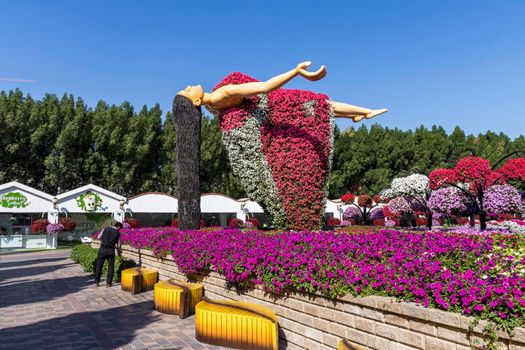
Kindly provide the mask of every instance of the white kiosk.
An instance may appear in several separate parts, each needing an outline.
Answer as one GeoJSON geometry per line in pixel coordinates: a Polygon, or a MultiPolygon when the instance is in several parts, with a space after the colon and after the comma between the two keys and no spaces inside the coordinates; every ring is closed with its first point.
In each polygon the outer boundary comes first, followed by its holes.
{"type": "Polygon", "coordinates": [[[59,233],[59,240],[71,241],[89,237],[94,233],[105,225],[108,225],[115,216],[121,217],[124,204],[127,201],[125,197],[92,184],[89,184],[58,195],[57,196],[58,201],[57,206],[59,213],[67,213],[70,219],[76,223],[76,229],[72,232],[63,232],[59,233]]]}
{"type": "MultiPolygon", "coordinates": [[[[44,248],[48,247],[48,238],[45,232],[42,234],[33,234],[31,226],[34,218],[42,218],[43,214],[53,209],[52,196],[36,189],[17,182],[10,182],[0,186],[0,248],[44,248]]],[[[50,242],[51,248],[54,242],[50,242]]]]}

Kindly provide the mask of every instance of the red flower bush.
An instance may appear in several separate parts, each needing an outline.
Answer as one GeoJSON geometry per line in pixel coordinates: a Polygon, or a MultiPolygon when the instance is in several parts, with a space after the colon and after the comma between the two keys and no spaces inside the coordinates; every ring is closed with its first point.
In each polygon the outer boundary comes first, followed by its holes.
{"type": "Polygon", "coordinates": [[[358,196],[358,204],[360,207],[364,207],[371,208],[373,205],[373,200],[371,196],[364,194],[362,194],[358,196]]]}
{"type": "Polygon", "coordinates": [[[76,227],[76,223],[73,221],[65,218],[61,218],[58,222],[64,226],[64,231],[69,232],[74,231],[76,227]]]}
{"type": "Polygon", "coordinates": [[[228,221],[228,227],[233,228],[242,228],[244,224],[244,222],[243,221],[239,219],[234,217],[235,218],[230,218],[228,221]]]}
{"type": "Polygon", "coordinates": [[[385,206],[381,209],[383,210],[383,214],[385,218],[391,218],[397,215],[395,214],[397,213],[392,212],[390,208],[387,206],[385,206]]]}
{"type": "Polygon", "coordinates": [[[381,219],[374,219],[373,221],[373,225],[376,226],[385,226],[385,219],[383,218],[381,219]]]}
{"type": "Polygon", "coordinates": [[[129,227],[131,228],[139,228],[140,226],[140,221],[138,219],[134,218],[127,218],[123,221],[126,223],[131,226],[129,227]]]}
{"type": "Polygon", "coordinates": [[[42,233],[46,233],[46,229],[49,222],[47,219],[40,219],[33,221],[31,226],[34,233],[37,234],[42,233]]]}
{"type": "Polygon", "coordinates": [[[427,220],[426,218],[418,217],[416,219],[416,226],[426,226],[427,224],[427,220]]]}
{"type": "Polygon", "coordinates": [[[492,172],[489,161],[483,158],[472,156],[468,156],[458,161],[455,168],[456,173],[459,181],[464,182],[481,179],[486,177],[492,172]]]}
{"type": "Polygon", "coordinates": [[[429,175],[429,186],[431,190],[436,190],[440,188],[457,182],[457,178],[456,173],[454,169],[434,169],[429,175]]]}
{"type": "Polygon", "coordinates": [[[511,159],[506,162],[497,172],[501,174],[508,180],[516,180],[525,181],[525,158],[514,158],[516,159],[511,159]]]}
{"type": "Polygon", "coordinates": [[[340,197],[341,201],[345,204],[353,204],[355,199],[355,195],[351,193],[346,193],[340,197]]]}
{"type": "Polygon", "coordinates": [[[329,217],[326,223],[326,227],[327,226],[331,227],[338,226],[341,224],[341,220],[337,218],[333,217],[329,217]]]}
{"type": "MultiPolygon", "coordinates": [[[[241,105],[221,110],[219,117],[222,133],[229,135],[236,135],[233,131],[245,125],[248,119],[256,119],[259,126],[261,149],[253,151],[262,153],[270,172],[273,183],[262,186],[252,186],[246,181],[243,185],[252,199],[264,202],[271,195],[263,195],[261,191],[270,191],[276,187],[279,203],[271,203],[280,206],[281,211],[271,207],[266,203],[260,203],[272,216],[279,215],[284,211],[285,218],[276,224],[292,229],[319,228],[323,222],[325,196],[331,155],[333,135],[333,111],[326,95],[300,90],[278,89],[268,94],[262,102],[261,95],[244,99],[241,105]]],[[[258,80],[237,72],[229,75],[218,84],[215,89],[228,84],[239,84],[258,80]]],[[[233,164],[231,151],[229,152],[230,159],[233,164]]],[[[255,143],[247,147],[256,147],[255,143]]],[[[245,137],[240,135],[231,137],[245,137]]],[[[243,158],[242,161],[251,161],[243,158]]]]}
{"type": "Polygon", "coordinates": [[[259,219],[254,217],[247,220],[247,221],[251,223],[257,228],[261,228],[262,225],[261,224],[259,219]]]}
{"type": "Polygon", "coordinates": [[[504,183],[505,178],[499,173],[491,170],[489,160],[478,157],[470,156],[462,159],[457,162],[455,169],[457,180],[460,182],[468,183],[472,192],[477,192],[480,188],[484,190],[496,183],[504,183]]]}

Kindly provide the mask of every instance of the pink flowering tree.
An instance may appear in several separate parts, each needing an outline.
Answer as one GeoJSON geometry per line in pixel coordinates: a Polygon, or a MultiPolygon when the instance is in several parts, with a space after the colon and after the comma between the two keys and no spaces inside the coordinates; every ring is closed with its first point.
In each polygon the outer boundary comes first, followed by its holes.
{"type": "Polygon", "coordinates": [[[455,215],[459,216],[467,212],[467,198],[462,191],[454,187],[444,187],[433,191],[428,201],[428,205],[431,210],[436,213],[450,215],[455,215]]]}
{"type": "Polygon", "coordinates": [[[346,204],[351,204],[345,211],[342,217],[346,220],[351,219],[359,221],[364,225],[370,225],[373,223],[372,219],[371,214],[377,207],[378,203],[374,203],[374,199],[370,196],[366,194],[362,194],[357,197],[357,203],[354,202],[356,196],[351,197],[346,194],[341,197],[341,200],[346,204]]]}
{"type": "MultiPolygon", "coordinates": [[[[487,213],[485,203],[485,193],[492,185],[503,184],[508,180],[521,181],[525,178],[525,158],[520,158],[512,159],[508,161],[499,169],[494,172],[488,160],[480,157],[472,156],[467,156],[457,162],[455,168],[451,169],[436,169],[431,172],[429,176],[430,181],[429,185],[432,190],[436,190],[443,187],[454,187],[463,193],[467,199],[469,205],[474,213],[479,215],[481,231],[486,229],[487,213]]],[[[496,163],[496,166],[505,158],[496,163]]]]}
{"type": "Polygon", "coordinates": [[[433,214],[428,205],[428,201],[432,192],[429,186],[429,179],[427,176],[420,174],[413,174],[408,176],[396,178],[391,182],[391,190],[394,195],[406,198],[411,204],[414,211],[420,211],[424,212],[427,220],[427,227],[430,231],[432,228],[432,221],[433,214]]]}

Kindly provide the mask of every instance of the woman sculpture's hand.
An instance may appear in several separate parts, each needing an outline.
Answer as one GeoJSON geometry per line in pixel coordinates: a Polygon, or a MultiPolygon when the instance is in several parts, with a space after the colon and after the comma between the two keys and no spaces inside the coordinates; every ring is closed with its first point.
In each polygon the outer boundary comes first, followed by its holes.
{"type": "Polygon", "coordinates": [[[322,79],[326,74],[326,68],[324,65],[320,67],[317,71],[313,72],[308,71],[308,67],[312,66],[310,61],[299,63],[296,68],[297,74],[298,74],[307,79],[311,81],[316,81],[322,79]]]}

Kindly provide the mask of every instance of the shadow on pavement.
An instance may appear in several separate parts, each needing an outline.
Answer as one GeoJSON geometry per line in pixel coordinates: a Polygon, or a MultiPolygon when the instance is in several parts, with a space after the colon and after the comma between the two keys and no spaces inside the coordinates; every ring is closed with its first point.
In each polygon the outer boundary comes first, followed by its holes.
{"type": "MultiPolygon", "coordinates": [[[[76,276],[56,279],[33,280],[22,282],[17,281],[9,282],[0,286],[0,307],[7,307],[11,306],[50,301],[62,297],[93,285],[93,282],[89,276],[76,276]]],[[[41,269],[34,269],[36,274],[41,269]]]]}
{"type": "Polygon", "coordinates": [[[137,331],[158,320],[160,316],[154,314],[151,301],[139,303],[97,311],[76,313],[30,324],[0,329],[1,348],[12,349],[60,349],[66,347],[74,349],[114,349],[133,342],[137,331]]]}
{"type": "Polygon", "coordinates": [[[3,269],[15,267],[19,267],[29,265],[37,265],[56,262],[69,259],[66,257],[60,257],[56,258],[38,259],[35,258],[30,260],[14,261],[2,261],[1,257],[0,259],[0,269],[3,269]]]}
{"type": "Polygon", "coordinates": [[[38,277],[44,274],[48,274],[72,266],[76,264],[70,261],[69,261],[63,261],[67,263],[61,264],[50,265],[36,266],[20,268],[6,269],[0,268],[1,281],[12,279],[18,279],[26,277],[38,277]]]}

